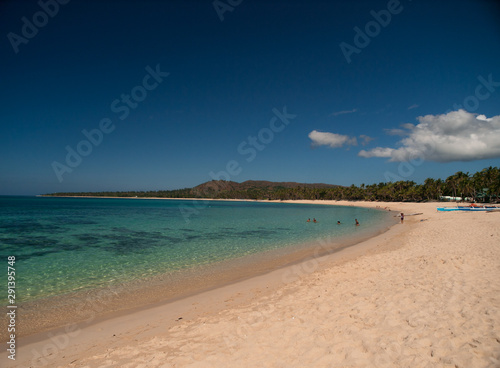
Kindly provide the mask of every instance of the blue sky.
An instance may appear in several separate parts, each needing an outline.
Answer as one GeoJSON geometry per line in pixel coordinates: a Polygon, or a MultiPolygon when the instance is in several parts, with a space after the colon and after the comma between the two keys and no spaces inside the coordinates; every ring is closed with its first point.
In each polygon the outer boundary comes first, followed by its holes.
{"type": "Polygon", "coordinates": [[[257,180],[319,182],[344,185],[381,182],[392,178],[422,182],[426,177],[445,178],[459,170],[472,172],[500,163],[500,10],[495,1],[238,1],[94,1],[68,0],[8,1],[0,3],[0,79],[2,87],[0,91],[0,194],[36,194],[61,191],[150,190],[191,187],[211,179],[210,173],[221,173],[230,162],[229,180],[257,180]],[[284,123],[273,110],[283,114],[284,106],[290,118],[284,123]],[[94,132],[94,144],[81,131],[94,132]],[[77,152],[67,161],[68,149],[77,152]]]}

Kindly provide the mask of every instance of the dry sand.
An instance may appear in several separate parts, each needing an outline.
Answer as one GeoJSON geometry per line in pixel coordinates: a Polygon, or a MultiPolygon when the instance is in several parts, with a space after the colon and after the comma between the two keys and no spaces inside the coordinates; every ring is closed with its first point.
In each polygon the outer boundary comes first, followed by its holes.
{"type": "Polygon", "coordinates": [[[380,206],[423,215],[406,217],[404,224],[395,225],[390,231],[350,248],[328,256],[311,258],[302,263],[275,271],[271,273],[174,302],[140,310],[88,325],[73,325],[64,333],[45,334],[45,340],[37,341],[26,338],[18,341],[16,362],[10,361],[4,352],[0,354],[0,366],[9,367],[302,367],[500,367],[500,213],[436,212],[437,204],[346,202],[323,202],[324,203],[373,207],[380,206]]]}

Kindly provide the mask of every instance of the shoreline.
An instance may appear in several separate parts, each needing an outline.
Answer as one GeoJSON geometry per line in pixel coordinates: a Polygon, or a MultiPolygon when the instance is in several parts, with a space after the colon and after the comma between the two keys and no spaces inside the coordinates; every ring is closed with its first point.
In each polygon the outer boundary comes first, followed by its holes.
{"type": "MultiPolygon", "coordinates": [[[[481,241],[490,253],[497,250],[491,249],[491,244],[498,244],[499,237],[498,218],[496,214],[474,213],[437,214],[435,208],[440,204],[388,203],[402,212],[423,212],[423,215],[405,219],[403,226],[393,225],[389,231],[360,243],[337,252],[320,257],[312,257],[297,264],[175,301],[167,304],[163,303],[147,309],[143,308],[120,316],[99,321],[87,326],[76,326],[77,330],[56,333],[36,342],[28,337],[19,339],[18,364],[6,366],[27,366],[36,365],[44,360],[50,365],[75,366],[85,365],[91,367],[96,367],[106,360],[118,362],[116,366],[133,361],[137,363],[149,356],[151,360],[147,366],[160,367],[162,362],[192,362],[201,361],[211,354],[199,352],[205,346],[196,339],[201,337],[213,339],[216,332],[226,338],[225,344],[213,346],[213,355],[218,363],[212,366],[228,366],[234,362],[231,356],[226,361],[228,347],[239,358],[245,358],[241,355],[248,347],[248,339],[267,339],[278,338],[287,342],[290,329],[277,320],[279,305],[287,305],[303,312],[287,312],[295,315],[306,314],[308,309],[312,308],[329,323],[332,317],[327,310],[328,306],[339,309],[333,318],[338,323],[352,313],[353,308],[361,302],[358,292],[366,298],[377,300],[391,296],[391,288],[384,288],[384,283],[375,284],[364,292],[366,284],[392,271],[399,277],[387,279],[386,283],[397,283],[401,281],[420,284],[421,279],[426,278],[434,280],[429,284],[422,284],[423,291],[416,294],[414,304],[421,301],[418,295],[422,294],[427,295],[426,289],[440,286],[436,273],[418,275],[418,268],[407,261],[408,256],[418,251],[443,253],[442,257],[443,263],[438,263],[439,259],[430,257],[425,264],[431,263],[437,269],[447,266],[447,272],[455,272],[450,266],[457,266],[455,257],[447,257],[445,252],[458,252],[454,245],[442,250],[434,240],[438,235],[435,231],[440,229],[444,232],[441,241],[454,236],[450,229],[466,222],[472,222],[473,226],[485,229],[482,222],[487,221],[493,228],[491,237],[483,237],[481,241]],[[305,297],[314,290],[324,298],[329,296],[321,291],[324,287],[330,289],[334,283],[343,297],[331,299],[327,305],[317,299],[317,303],[305,297]],[[65,348],[52,350],[50,355],[41,354],[59,340],[65,348]],[[245,333],[238,333],[239,319],[247,320],[245,333]],[[374,287],[383,289],[381,295],[367,290],[374,287]],[[134,355],[130,355],[130,344],[137,345],[134,355]],[[400,260],[394,264],[387,264],[387,259],[400,260]],[[353,282],[356,286],[353,291],[347,287],[353,282]],[[188,347],[179,350],[180,344],[186,343],[188,347]],[[224,331],[225,326],[231,326],[230,332],[224,331]],[[335,277],[325,279],[325,274],[330,274],[335,277]],[[373,276],[362,278],[363,272],[373,276]],[[154,356],[146,352],[148,349],[155,352],[154,356]],[[114,351],[122,355],[122,362],[114,351]],[[262,325],[266,325],[265,331],[260,331],[262,325]],[[194,337],[197,343],[188,343],[194,337]],[[34,353],[39,352],[40,356],[36,359],[34,353]],[[307,308],[300,310],[307,301],[307,308]],[[357,264],[366,264],[362,269],[357,264]],[[347,314],[341,310],[350,310],[347,314]],[[258,318],[251,316],[256,313],[258,318]],[[210,328],[204,328],[206,323],[210,328]]],[[[435,330],[439,327],[433,326],[430,322],[435,315],[421,316],[415,321],[411,318],[404,325],[393,327],[398,330],[407,328],[412,325],[420,326],[419,321],[430,317],[428,325],[422,322],[421,327],[435,330]]],[[[307,201],[307,203],[373,207],[387,202],[361,202],[333,201],[326,203],[307,201]]],[[[499,298],[492,294],[487,284],[471,280],[472,284],[477,284],[489,294],[488,303],[497,306],[499,298]]],[[[475,335],[482,343],[481,348],[490,351],[491,344],[498,346],[490,332],[486,331],[487,341],[475,335]]],[[[353,362],[372,348],[364,347],[364,353],[333,354],[353,362]]],[[[387,312],[386,318],[395,318],[389,310],[381,305],[367,315],[372,319],[380,313],[387,312]]],[[[391,303],[398,304],[401,297],[405,301],[409,292],[405,286],[391,303]]],[[[490,325],[498,331],[498,313],[493,315],[490,305],[490,325]]],[[[403,350],[393,355],[387,349],[384,358],[397,359],[396,355],[404,357],[403,350]]],[[[442,347],[434,347],[432,361],[441,356],[442,347]]],[[[441,294],[436,294],[428,301],[424,301],[420,309],[440,298],[441,294]]],[[[343,350],[355,347],[360,343],[357,338],[351,346],[343,345],[343,350]]],[[[307,325],[302,325],[302,333],[310,337],[307,325]]],[[[471,308],[476,307],[466,300],[462,303],[457,299],[459,305],[463,304],[471,308]]],[[[405,343],[397,338],[397,346],[390,347],[399,349],[405,343]]],[[[498,265],[498,257],[489,257],[488,260],[498,265]]],[[[482,324],[475,320],[476,329],[485,328],[482,324]]],[[[404,304],[398,313],[413,306],[404,304]]],[[[491,286],[498,292],[498,282],[494,282],[491,286]]],[[[341,338],[348,339],[350,335],[339,333],[341,338]]],[[[7,360],[4,353],[0,353],[0,360],[7,360]]],[[[475,262],[480,255],[474,253],[472,258],[475,262]]],[[[465,294],[465,299],[472,297],[470,292],[465,294]]],[[[313,339],[316,343],[319,335],[315,333],[313,339]]],[[[289,355],[299,359],[292,350],[289,355]]],[[[320,325],[311,322],[317,330],[320,325]]],[[[357,324],[355,318],[349,326],[357,324]]],[[[471,236],[477,237],[472,229],[471,236]]],[[[393,321],[385,328],[391,328],[393,321]]],[[[447,320],[439,323],[446,325],[447,320]]],[[[309,343],[303,342],[310,349],[309,343]]],[[[484,265],[482,271],[486,276],[484,265]]]]}
{"type": "MultiPolygon", "coordinates": [[[[145,309],[158,304],[164,304],[236,283],[300,263],[313,256],[318,257],[335,253],[358,244],[387,231],[396,224],[396,220],[391,220],[387,217],[387,224],[382,227],[366,230],[356,236],[352,234],[325,240],[315,240],[229,259],[194,268],[159,274],[142,279],[82,290],[54,296],[50,296],[25,302],[19,304],[19,313],[23,315],[25,323],[18,328],[17,334],[20,339],[35,336],[40,340],[50,331],[56,330],[68,323],[80,324],[90,318],[94,320],[103,320],[139,309],[145,309]],[[88,306],[92,311],[85,311],[88,306]]],[[[3,329],[0,335],[5,338],[3,329]]]]}

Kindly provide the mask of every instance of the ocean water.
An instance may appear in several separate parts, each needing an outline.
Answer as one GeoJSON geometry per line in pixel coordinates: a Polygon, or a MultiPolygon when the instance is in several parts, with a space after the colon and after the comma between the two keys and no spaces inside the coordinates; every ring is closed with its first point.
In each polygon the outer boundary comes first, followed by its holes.
{"type": "MultiPolygon", "coordinates": [[[[118,199],[19,197],[0,197],[0,261],[5,263],[6,270],[8,256],[16,256],[16,301],[20,303],[55,296],[153,277],[157,275],[182,272],[204,266],[279,249],[284,251],[310,246],[311,242],[320,239],[345,239],[362,236],[393,224],[392,216],[386,212],[363,208],[318,205],[237,201],[211,201],[197,202],[177,200],[118,199]],[[305,222],[308,218],[316,218],[319,223],[305,222]],[[362,224],[358,228],[354,224],[355,217],[362,224]]],[[[7,294],[0,296],[5,303],[7,294]]]]}

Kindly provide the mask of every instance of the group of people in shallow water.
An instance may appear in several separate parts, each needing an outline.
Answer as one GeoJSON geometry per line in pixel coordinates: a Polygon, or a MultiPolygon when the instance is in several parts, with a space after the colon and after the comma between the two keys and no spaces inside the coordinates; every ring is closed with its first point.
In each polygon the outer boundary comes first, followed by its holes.
{"type": "MultiPolygon", "coordinates": [[[[401,223],[405,222],[404,221],[404,213],[401,213],[400,215],[401,223]]],[[[355,225],[357,226],[361,225],[360,224],[356,218],[355,220],[355,225]]],[[[312,221],[312,222],[316,223],[318,222],[314,217],[312,221]]],[[[337,225],[341,225],[341,222],[339,221],[337,221],[337,225]]],[[[311,220],[309,217],[308,220],[305,222],[311,222],[311,220]]]]}
{"type": "MultiPolygon", "coordinates": [[[[399,216],[402,224],[404,221],[404,213],[401,212],[399,216]]],[[[355,220],[355,225],[357,226],[361,225],[360,224],[356,218],[355,220]]],[[[314,217],[312,221],[312,222],[316,223],[318,222],[314,217]]],[[[337,221],[337,225],[341,225],[341,222],[339,221],[337,221]]],[[[309,217],[306,222],[311,222],[311,220],[309,217]]],[[[384,209],[387,208],[386,206],[384,209]]],[[[378,205],[377,208],[379,207],[378,205]]]]}
{"type": "MultiPolygon", "coordinates": [[[[355,225],[358,226],[360,225],[357,219],[355,219],[355,225]]],[[[318,222],[314,217],[312,221],[312,222],[316,223],[318,222]]],[[[341,225],[341,222],[339,221],[337,221],[337,225],[341,225]]],[[[308,220],[305,222],[311,222],[311,220],[309,217],[308,220]]]]}

